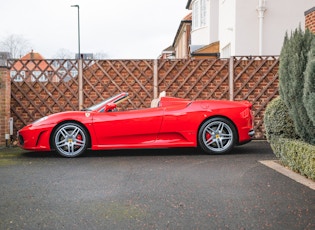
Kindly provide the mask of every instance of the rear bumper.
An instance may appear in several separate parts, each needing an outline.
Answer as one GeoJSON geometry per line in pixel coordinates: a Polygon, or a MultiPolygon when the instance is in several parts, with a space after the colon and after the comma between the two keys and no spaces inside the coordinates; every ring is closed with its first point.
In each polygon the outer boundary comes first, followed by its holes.
{"type": "Polygon", "coordinates": [[[248,143],[252,141],[252,137],[255,135],[255,131],[254,130],[250,130],[249,132],[248,130],[248,136],[250,137],[245,140],[241,141],[238,143],[236,144],[238,145],[242,145],[248,143]]]}

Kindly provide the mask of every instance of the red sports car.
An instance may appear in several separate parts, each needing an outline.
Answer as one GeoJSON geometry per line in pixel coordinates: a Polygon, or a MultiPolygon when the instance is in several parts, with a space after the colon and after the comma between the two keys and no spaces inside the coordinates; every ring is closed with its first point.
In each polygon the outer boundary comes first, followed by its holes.
{"type": "Polygon", "coordinates": [[[128,93],[121,93],[82,111],[62,112],[43,117],[18,131],[19,144],[22,148],[35,151],[50,151],[54,150],[64,157],[75,157],[81,155],[88,148],[94,150],[138,148],[200,147],[207,153],[214,154],[222,154],[228,152],[236,145],[248,142],[254,134],[253,127],[253,119],[251,111],[252,105],[246,101],[239,102],[211,100],[199,100],[194,101],[171,97],[162,96],[152,101],[151,108],[125,111],[117,111],[117,105],[128,98],[128,93]]]}

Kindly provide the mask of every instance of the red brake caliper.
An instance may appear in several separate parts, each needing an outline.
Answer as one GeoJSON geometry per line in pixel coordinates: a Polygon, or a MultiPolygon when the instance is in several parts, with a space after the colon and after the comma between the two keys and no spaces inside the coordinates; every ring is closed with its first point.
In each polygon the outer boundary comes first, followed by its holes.
{"type": "MultiPolygon", "coordinates": [[[[76,139],[82,141],[82,139],[83,139],[81,134],[78,134],[76,137],[76,139]]],[[[77,146],[77,148],[78,148],[78,147],[77,146]]]]}
{"type": "Polygon", "coordinates": [[[211,138],[211,134],[207,132],[206,135],[206,140],[209,140],[211,138]]]}
{"type": "Polygon", "coordinates": [[[76,139],[80,140],[81,142],[82,140],[82,135],[80,134],[79,133],[76,137],[76,139]]]}

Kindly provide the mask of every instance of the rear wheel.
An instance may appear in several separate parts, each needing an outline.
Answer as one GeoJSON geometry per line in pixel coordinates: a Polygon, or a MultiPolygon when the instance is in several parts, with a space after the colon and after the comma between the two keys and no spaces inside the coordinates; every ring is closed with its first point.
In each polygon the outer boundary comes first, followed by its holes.
{"type": "Polygon", "coordinates": [[[52,142],[54,147],[58,154],[65,157],[76,157],[82,154],[86,149],[88,145],[88,139],[89,141],[88,135],[85,129],[80,125],[76,123],[68,122],[70,123],[65,123],[59,126],[54,132],[52,142]]]}
{"type": "Polygon", "coordinates": [[[235,128],[233,124],[228,120],[224,118],[220,117],[215,117],[217,118],[212,118],[206,121],[201,127],[198,134],[198,141],[199,145],[206,153],[215,154],[221,154],[229,152],[234,146],[237,138],[237,133],[235,128]]]}

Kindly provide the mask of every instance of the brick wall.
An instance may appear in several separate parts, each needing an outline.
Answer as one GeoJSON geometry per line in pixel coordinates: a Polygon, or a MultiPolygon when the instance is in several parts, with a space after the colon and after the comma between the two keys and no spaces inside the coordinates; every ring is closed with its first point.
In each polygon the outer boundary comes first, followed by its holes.
{"type": "Polygon", "coordinates": [[[314,33],[315,33],[315,7],[312,8],[305,12],[305,27],[307,28],[314,33]]]}
{"type": "Polygon", "coordinates": [[[6,138],[5,140],[6,135],[4,134],[9,134],[9,127],[10,109],[11,89],[11,83],[10,79],[9,70],[7,67],[0,67],[0,146],[2,146],[6,145],[6,138]]]}

